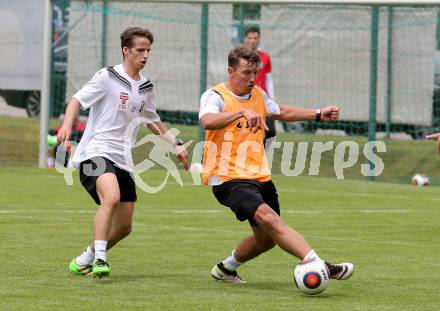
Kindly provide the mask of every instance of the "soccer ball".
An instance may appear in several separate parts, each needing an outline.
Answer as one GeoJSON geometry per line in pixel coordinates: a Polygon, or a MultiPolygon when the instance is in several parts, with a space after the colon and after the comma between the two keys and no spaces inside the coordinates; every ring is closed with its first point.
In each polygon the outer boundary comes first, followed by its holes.
{"type": "Polygon", "coordinates": [[[300,291],[306,294],[310,295],[314,295],[318,294],[322,292],[328,287],[330,280],[330,274],[328,269],[324,262],[320,259],[315,259],[305,262],[301,262],[295,267],[294,272],[294,280],[297,287],[300,291]]]}
{"type": "Polygon", "coordinates": [[[429,184],[429,179],[426,175],[422,174],[415,174],[412,179],[411,183],[415,186],[428,186],[429,184]]]}

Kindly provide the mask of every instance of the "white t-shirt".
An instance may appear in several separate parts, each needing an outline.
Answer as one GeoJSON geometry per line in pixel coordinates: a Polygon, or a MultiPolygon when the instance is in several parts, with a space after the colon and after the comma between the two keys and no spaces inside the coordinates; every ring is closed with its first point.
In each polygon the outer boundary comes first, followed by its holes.
{"type": "Polygon", "coordinates": [[[153,85],[148,79],[141,75],[139,80],[132,80],[125,72],[121,63],[115,66],[104,68],[98,71],[91,80],[72,96],[79,101],[83,110],[90,108],[90,112],[85,131],[71,161],[77,166],[82,162],[96,156],[102,156],[108,158],[121,168],[128,171],[133,171],[131,150],[136,141],[137,127],[125,142],[126,129],[132,120],[139,117],[148,118],[148,123],[161,121],[156,111],[153,89],[153,85]],[[131,161],[126,161],[127,155],[131,161]],[[129,148],[123,148],[126,144],[129,148]]]}
{"type": "MultiPolygon", "coordinates": [[[[205,113],[213,113],[224,112],[224,106],[225,104],[222,98],[218,93],[211,89],[209,89],[203,93],[201,97],[200,103],[199,120],[205,113]]],[[[262,90],[264,102],[266,107],[266,113],[268,117],[275,115],[280,115],[280,107],[273,99],[269,98],[264,90],[262,90]]],[[[233,96],[241,100],[245,100],[249,99],[250,95],[251,94],[247,94],[240,96],[234,94],[228,90],[233,96]]]]}

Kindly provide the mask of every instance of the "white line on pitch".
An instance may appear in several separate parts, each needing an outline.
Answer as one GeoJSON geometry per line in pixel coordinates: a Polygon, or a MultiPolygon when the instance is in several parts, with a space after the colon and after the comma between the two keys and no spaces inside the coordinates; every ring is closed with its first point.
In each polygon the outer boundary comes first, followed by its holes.
{"type": "Polygon", "coordinates": [[[179,214],[207,214],[218,213],[222,213],[225,211],[221,210],[172,210],[169,212],[179,214]]]}
{"type": "Polygon", "coordinates": [[[335,197],[342,196],[349,196],[354,197],[352,196],[365,197],[377,197],[379,196],[392,199],[418,200],[416,201],[424,200],[431,201],[440,202],[440,199],[429,198],[417,197],[405,196],[399,195],[399,196],[383,194],[360,193],[346,192],[345,193],[328,191],[318,190],[300,190],[292,189],[280,188],[277,190],[281,192],[300,193],[304,193],[319,194],[335,196],[335,197]]]}
{"type": "Polygon", "coordinates": [[[43,220],[56,220],[67,221],[71,221],[71,219],[66,218],[62,217],[58,217],[44,216],[17,216],[13,218],[20,219],[26,219],[43,220]]]}
{"type": "Polygon", "coordinates": [[[312,214],[321,213],[324,211],[318,210],[285,210],[281,209],[282,214],[283,213],[294,214],[312,214]]]}
{"type": "MultiPolygon", "coordinates": [[[[210,232],[231,233],[249,234],[251,231],[238,230],[234,229],[221,227],[222,228],[209,229],[196,227],[184,226],[186,227],[169,226],[165,225],[160,225],[158,229],[162,229],[176,231],[189,231],[206,232],[210,232]]],[[[153,226],[141,223],[134,223],[135,228],[136,227],[145,227],[149,228],[156,227],[158,226],[153,226]]]]}
{"type": "Polygon", "coordinates": [[[390,213],[392,214],[397,213],[395,214],[404,213],[410,213],[411,211],[412,210],[400,209],[395,209],[397,210],[389,209],[390,210],[384,209],[376,209],[378,210],[370,209],[367,209],[363,210],[359,210],[360,213],[390,213]]]}
{"type": "Polygon", "coordinates": [[[329,240],[336,241],[349,242],[360,243],[377,244],[403,246],[414,246],[418,247],[421,246],[426,247],[431,245],[427,245],[414,242],[407,242],[395,240],[391,241],[386,241],[369,240],[350,238],[343,238],[323,236],[308,235],[307,238],[312,238],[316,239],[329,240]]]}

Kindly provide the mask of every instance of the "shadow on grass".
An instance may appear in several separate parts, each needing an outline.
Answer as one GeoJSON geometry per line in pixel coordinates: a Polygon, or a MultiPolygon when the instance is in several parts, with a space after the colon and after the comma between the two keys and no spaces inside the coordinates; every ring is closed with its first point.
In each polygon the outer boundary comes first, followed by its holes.
{"type": "Polygon", "coordinates": [[[226,287],[231,290],[235,292],[241,291],[244,292],[263,292],[267,295],[277,295],[301,297],[308,299],[334,299],[341,298],[347,296],[334,291],[330,292],[327,290],[320,294],[316,295],[308,295],[301,292],[295,287],[294,283],[286,282],[266,281],[261,282],[249,283],[243,285],[220,283],[223,290],[226,287]]]}
{"type": "Polygon", "coordinates": [[[187,275],[183,274],[173,273],[166,273],[148,272],[150,273],[133,274],[135,273],[120,274],[116,274],[111,275],[108,279],[103,279],[103,281],[114,283],[121,283],[132,282],[147,281],[145,282],[157,280],[167,282],[167,281],[172,282],[176,282],[176,278],[179,279],[184,279],[187,275]]]}

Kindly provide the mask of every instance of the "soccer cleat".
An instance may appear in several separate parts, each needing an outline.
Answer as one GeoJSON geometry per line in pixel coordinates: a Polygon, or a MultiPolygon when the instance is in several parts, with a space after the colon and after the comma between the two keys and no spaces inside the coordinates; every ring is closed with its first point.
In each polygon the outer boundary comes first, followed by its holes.
{"type": "Polygon", "coordinates": [[[77,275],[81,275],[85,276],[89,275],[92,271],[93,267],[92,265],[78,265],[75,260],[74,258],[70,263],[69,268],[70,273],[77,275]]]}
{"type": "Polygon", "coordinates": [[[352,263],[348,263],[332,264],[325,262],[326,265],[330,272],[330,275],[331,279],[344,280],[348,279],[352,276],[354,269],[354,267],[352,263]]]}
{"type": "Polygon", "coordinates": [[[103,260],[98,258],[99,259],[94,260],[92,274],[94,279],[95,278],[99,278],[108,277],[110,273],[110,269],[108,263],[103,260]]]}
{"type": "Polygon", "coordinates": [[[211,275],[214,279],[228,283],[243,284],[248,283],[240,277],[237,273],[236,271],[232,271],[226,268],[222,262],[219,263],[215,265],[214,265],[211,271],[211,275]]]}

